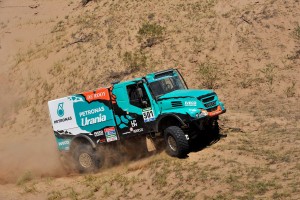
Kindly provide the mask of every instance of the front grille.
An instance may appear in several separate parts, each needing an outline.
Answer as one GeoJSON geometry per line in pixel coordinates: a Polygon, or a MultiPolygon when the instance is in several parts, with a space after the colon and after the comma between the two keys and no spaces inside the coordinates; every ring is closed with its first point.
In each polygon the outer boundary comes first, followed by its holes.
{"type": "Polygon", "coordinates": [[[172,107],[182,107],[183,105],[181,101],[175,101],[171,102],[172,107]]]}
{"type": "Polygon", "coordinates": [[[207,108],[210,108],[216,106],[216,101],[214,101],[210,102],[203,105],[207,108]]]}
{"type": "Polygon", "coordinates": [[[214,100],[214,96],[210,96],[212,97],[204,98],[202,100],[203,103],[209,102],[214,100]]]}

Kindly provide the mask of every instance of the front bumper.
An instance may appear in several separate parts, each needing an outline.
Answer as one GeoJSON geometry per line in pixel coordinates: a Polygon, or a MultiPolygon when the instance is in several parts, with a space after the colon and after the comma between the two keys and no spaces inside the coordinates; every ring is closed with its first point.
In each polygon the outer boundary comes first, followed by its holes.
{"type": "Polygon", "coordinates": [[[217,116],[226,112],[226,109],[222,110],[221,106],[219,105],[216,110],[215,110],[208,112],[208,116],[207,114],[208,117],[213,117],[217,116]]]}

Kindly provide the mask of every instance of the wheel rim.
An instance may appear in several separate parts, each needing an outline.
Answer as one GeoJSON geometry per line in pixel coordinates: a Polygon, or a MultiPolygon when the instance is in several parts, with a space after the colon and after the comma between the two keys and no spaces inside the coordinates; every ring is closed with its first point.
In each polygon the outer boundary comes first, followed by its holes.
{"type": "Polygon", "coordinates": [[[81,154],[80,154],[79,158],[79,162],[82,167],[87,168],[91,167],[92,165],[92,160],[91,156],[87,153],[83,153],[81,154]]]}
{"type": "Polygon", "coordinates": [[[177,151],[177,145],[175,140],[172,136],[168,136],[168,141],[167,139],[169,147],[174,151],[177,151]]]}

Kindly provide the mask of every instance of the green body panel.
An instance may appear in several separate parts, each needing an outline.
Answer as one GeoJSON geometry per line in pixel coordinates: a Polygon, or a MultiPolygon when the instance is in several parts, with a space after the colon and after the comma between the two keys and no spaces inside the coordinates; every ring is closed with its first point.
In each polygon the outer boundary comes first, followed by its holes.
{"type": "Polygon", "coordinates": [[[113,89],[113,94],[117,97],[116,100],[116,101],[118,105],[123,111],[137,114],[141,115],[142,114],[140,110],[130,104],[129,99],[127,93],[127,89],[125,88],[129,85],[135,84],[138,81],[142,79],[136,79],[136,81],[128,81],[120,83],[115,85],[113,89]]]}
{"type": "Polygon", "coordinates": [[[85,101],[83,96],[78,95],[74,95],[74,98],[81,99],[80,101],[74,102],[73,106],[74,108],[75,114],[75,118],[78,125],[81,129],[86,131],[89,132],[93,132],[93,131],[102,129],[106,127],[111,127],[116,125],[115,122],[112,110],[108,106],[103,103],[98,101],[90,102],[85,101]],[[90,111],[89,110],[95,111],[93,113],[87,114],[86,111],[90,111]]]}
{"type": "Polygon", "coordinates": [[[216,94],[211,90],[177,90],[159,97],[158,102],[161,112],[161,114],[174,113],[189,115],[191,117],[197,119],[206,116],[202,116],[196,115],[200,113],[201,113],[200,109],[204,109],[206,110],[215,107],[219,105],[221,106],[222,110],[225,110],[223,103],[220,102],[216,94]],[[209,98],[213,99],[209,102],[216,102],[211,106],[208,105],[201,100],[205,99],[209,99],[209,98]],[[175,104],[176,106],[173,105],[175,104]]]}

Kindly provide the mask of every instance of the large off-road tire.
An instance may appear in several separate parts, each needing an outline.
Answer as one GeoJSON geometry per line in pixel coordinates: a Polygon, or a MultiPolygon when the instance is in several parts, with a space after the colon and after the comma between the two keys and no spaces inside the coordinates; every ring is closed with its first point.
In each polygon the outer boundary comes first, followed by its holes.
{"type": "Polygon", "coordinates": [[[84,144],[79,144],[74,148],[73,153],[73,157],[75,164],[76,169],[81,173],[85,173],[94,172],[101,167],[101,160],[99,155],[97,155],[96,151],[90,146],[92,145],[84,144]]]}
{"type": "Polygon", "coordinates": [[[182,158],[186,156],[189,152],[189,144],[187,139],[182,129],[176,126],[171,126],[167,128],[166,128],[164,132],[164,136],[166,145],[166,150],[169,155],[175,157],[182,158]]]}

